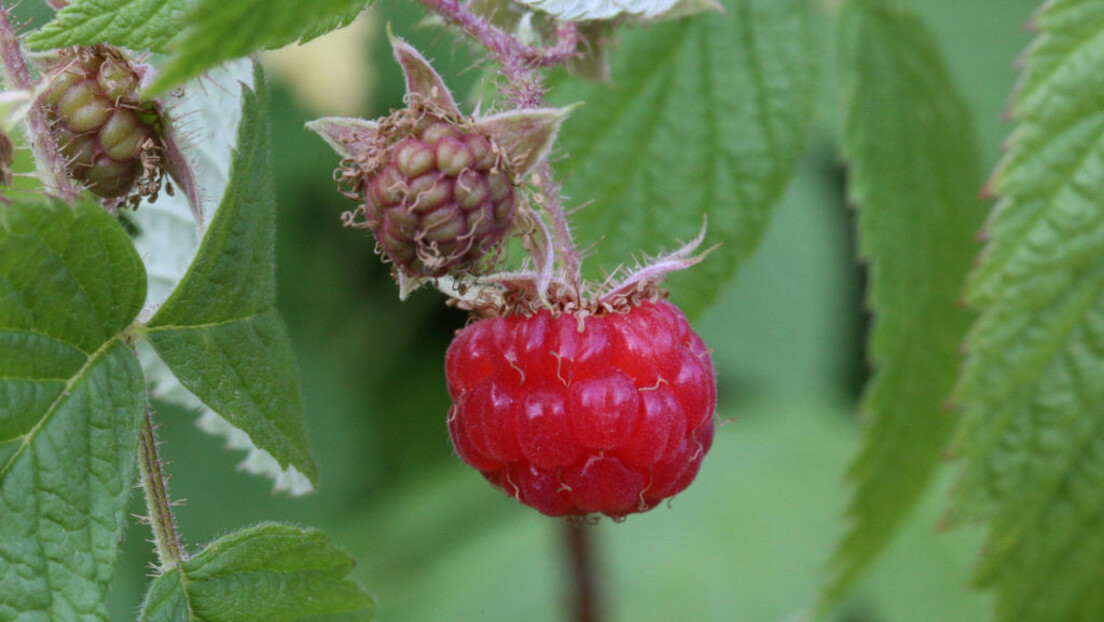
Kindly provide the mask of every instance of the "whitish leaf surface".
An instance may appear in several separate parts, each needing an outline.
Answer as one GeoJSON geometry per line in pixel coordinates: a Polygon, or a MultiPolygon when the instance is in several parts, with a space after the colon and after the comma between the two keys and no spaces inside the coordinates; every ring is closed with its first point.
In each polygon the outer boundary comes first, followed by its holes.
{"type": "Polygon", "coordinates": [[[217,539],[198,554],[154,581],[146,597],[141,618],[145,622],[168,622],[199,620],[210,622],[290,622],[302,620],[365,621],[372,618],[373,601],[354,583],[346,578],[355,563],[351,558],[331,544],[328,536],[317,530],[274,524],[261,524],[217,539]]]}
{"type": "MultiPolygon", "coordinates": [[[[202,206],[204,230],[209,227],[227,186],[231,157],[236,144],[242,108],[241,83],[251,87],[253,83],[252,64],[244,59],[227,63],[185,86],[182,97],[173,100],[172,115],[181,120],[180,134],[184,137],[182,149],[202,187],[202,206]]],[[[196,226],[186,197],[180,193],[170,196],[163,193],[155,203],[143,205],[129,217],[137,230],[133,240],[145,264],[149,283],[147,303],[140,318],[149,319],[183,278],[198,249],[201,233],[196,226]]],[[[240,466],[245,471],[273,478],[275,491],[287,491],[291,494],[303,494],[314,490],[308,480],[292,466],[285,469],[267,452],[256,447],[246,434],[209,409],[182,385],[151,348],[142,341],[137,349],[153,397],[201,412],[197,425],[202,430],[225,439],[225,448],[248,452],[240,466]]]]}
{"type": "Polygon", "coordinates": [[[969,355],[958,394],[965,414],[956,452],[964,459],[954,515],[958,520],[983,519],[990,528],[976,580],[997,592],[997,619],[1020,622],[1104,619],[1104,595],[1099,586],[1104,567],[1104,389],[1104,103],[1104,0],[1059,0],[1046,3],[1034,21],[1040,32],[1030,50],[1011,112],[1016,124],[1006,155],[991,185],[1001,199],[988,226],[989,244],[970,283],[969,299],[982,313],[968,340],[969,355]]]}
{"type": "Polygon", "coordinates": [[[137,361],[118,336],[136,317],[145,295],[145,278],[139,258],[120,226],[100,207],[83,203],[73,208],[38,198],[11,196],[0,207],[0,620],[42,620],[107,619],[103,603],[110,582],[129,495],[134,482],[138,427],[145,402],[143,380],[137,361]]]}
{"type": "Polygon", "coordinates": [[[648,19],[653,19],[669,15],[674,16],[683,16],[718,8],[718,3],[707,0],[519,0],[523,4],[550,14],[562,20],[571,21],[605,20],[623,16],[630,16],[648,19]]]}
{"type": "Polygon", "coordinates": [[[28,37],[28,44],[35,49],[47,49],[78,45],[85,46],[106,43],[135,50],[162,52],[170,39],[180,32],[180,18],[187,5],[187,0],[75,0],[56,14],[54,19],[28,37]]]}
{"type": "MultiPolygon", "coordinates": [[[[286,329],[275,309],[275,201],[270,177],[268,132],[260,96],[243,86],[245,103],[226,193],[187,273],[148,324],[148,339],[181,383],[202,402],[249,435],[255,445],[273,455],[284,469],[293,465],[314,482],[317,474],[315,464],[307,449],[297,372],[286,329]]],[[[259,73],[253,82],[261,88],[259,73]]]]}
{"type": "Polygon", "coordinates": [[[242,57],[263,49],[274,49],[299,41],[306,41],[348,24],[358,15],[371,0],[283,0],[277,3],[270,0],[197,0],[185,15],[181,34],[172,44],[173,53],[160,75],[149,90],[151,95],[162,92],[227,60],[242,57]]]}
{"type": "Polygon", "coordinates": [[[710,233],[704,245],[724,244],[703,263],[675,277],[671,288],[675,298],[690,314],[703,309],[755,248],[801,152],[812,116],[811,103],[817,45],[812,36],[810,6],[808,0],[730,0],[724,3],[726,13],[626,32],[615,55],[612,84],[571,83],[553,91],[558,103],[587,102],[572,114],[561,132],[561,145],[568,156],[557,164],[566,177],[566,193],[574,204],[587,204],[573,218],[581,244],[599,243],[587,264],[592,275],[630,263],[641,251],[656,254],[694,237],[707,213],[710,233]]]}
{"type": "Polygon", "coordinates": [[[985,216],[985,206],[978,196],[982,181],[973,127],[931,35],[915,16],[881,0],[853,0],[844,4],[840,17],[841,80],[844,104],[843,153],[849,168],[849,196],[858,211],[859,250],[869,269],[868,303],[875,317],[867,348],[875,372],[861,406],[869,421],[860,451],[850,466],[849,475],[856,487],[847,512],[852,523],[833,560],[833,579],[823,599],[827,605],[847,590],[868,564],[884,549],[927,487],[948,443],[957,417],[947,407],[961,359],[958,351],[972,316],[959,303],[962,285],[978,249],[975,238],[985,216]]]}

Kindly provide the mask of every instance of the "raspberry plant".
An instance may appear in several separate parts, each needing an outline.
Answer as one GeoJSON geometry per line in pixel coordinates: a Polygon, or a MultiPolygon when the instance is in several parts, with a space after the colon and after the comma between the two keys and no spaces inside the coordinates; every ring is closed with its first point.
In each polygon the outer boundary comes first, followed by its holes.
{"type": "MultiPolygon", "coordinates": [[[[1102,572],[1098,417],[1102,371],[1098,302],[1101,206],[1099,33],[1104,30],[1104,0],[1046,0],[1032,22],[1038,33],[1008,115],[1016,125],[1003,160],[979,198],[981,165],[966,107],[924,23],[892,0],[808,0],[420,0],[426,26],[471,45],[483,60],[477,95],[458,94],[402,31],[389,39],[406,84],[404,105],[374,119],[324,116],[307,125],[334,149],[338,190],[354,202],[343,217],[389,265],[403,300],[424,285],[467,316],[443,360],[451,411],[437,414],[459,457],[505,494],[549,516],[568,516],[580,621],[596,619],[588,521],[601,513],[620,520],[672,499],[709,467],[719,407],[713,355],[687,321],[706,308],[754,250],[798,161],[812,121],[819,23],[833,24],[842,118],[840,145],[875,317],[868,353],[875,369],[861,408],[871,420],[848,475],[854,486],[846,533],[831,560],[813,613],[828,615],[887,547],[950,454],[958,476],[945,523],[980,522],[988,528],[975,582],[996,594],[996,620],[1096,620],[1104,617],[1095,582],[1102,572]],[[989,195],[999,198],[988,223],[982,223],[989,195]]],[[[245,468],[274,478],[275,489],[299,495],[318,485],[288,332],[276,308],[273,170],[263,71],[248,56],[341,29],[368,7],[366,0],[47,0],[52,19],[21,24],[12,1],[0,6],[0,185],[0,620],[102,620],[134,481],[141,487],[158,562],[138,618],[228,620],[369,619],[374,600],[350,577],[353,561],[320,530],[263,522],[191,548],[174,519],[156,423],[160,401],[198,409],[200,426],[249,451],[245,468]]]]}

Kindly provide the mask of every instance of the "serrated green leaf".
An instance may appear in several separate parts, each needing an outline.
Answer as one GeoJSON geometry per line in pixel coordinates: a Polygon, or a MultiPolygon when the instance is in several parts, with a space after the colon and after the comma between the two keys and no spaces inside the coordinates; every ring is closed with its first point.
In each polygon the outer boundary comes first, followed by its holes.
{"type": "Polygon", "coordinates": [[[145,294],[145,274],[139,258],[120,226],[100,207],[84,203],[73,208],[41,198],[10,196],[0,207],[0,619],[107,619],[103,603],[112,575],[127,502],[134,481],[138,428],[145,402],[143,377],[136,359],[119,337],[141,309],[145,294]]]}
{"type": "Polygon", "coordinates": [[[275,49],[298,41],[304,42],[349,24],[372,0],[283,0],[276,4],[269,0],[199,0],[193,9],[186,14],[181,37],[172,43],[173,53],[162,72],[148,90],[147,95],[156,95],[227,60],[245,56],[263,49],[275,49]]]}
{"type": "Polygon", "coordinates": [[[286,330],[275,309],[275,200],[272,186],[267,121],[264,114],[262,77],[258,66],[254,81],[257,93],[244,87],[243,113],[226,192],[188,272],[148,324],[147,338],[183,385],[210,408],[248,434],[256,446],[272,454],[283,468],[293,465],[313,482],[317,482],[317,468],[307,446],[297,372],[286,330]]]}
{"type": "Polygon", "coordinates": [[[867,347],[875,372],[861,406],[870,421],[861,447],[847,473],[857,486],[847,512],[852,522],[832,560],[832,579],[821,600],[828,606],[844,593],[887,545],[928,486],[958,419],[945,405],[952,392],[960,360],[958,349],[973,317],[958,302],[964,280],[978,249],[974,238],[985,217],[985,204],[977,197],[982,178],[974,131],[966,108],[940,56],[938,46],[922,22],[908,12],[882,0],[851,0],[843,5],[840,16],[841,83],[845,107],[843,153],[849,168],[849,197],[858,210],[859,251],[869,265],[869,305],[876,317],[867,347]]]}
{"type": "Polygon", "coordinates": [[[610,271],[640,255],[677,247],[677,241],[692,239],[708,213],[709,234],[705,245],[724,244],[703,263],[672,278],[673,297],[691,314],[703,309],[755,248],[801,152],[812,117],[811,108],[817,47],[812,34],[811,3],[806,0],[728,0],[724,4],[726,12],[626,33],[615,54],[612,85],[570,83],[553,91],[553,98],[562,105],[583,100],[587,104],[574,112],[561,133],[561,144],[567,156],[557,167],[566,177],[566,194],[577,204],[587,204],[573,218],[582,245],[600,241],[588,262],[589,274],[610,271]]]}
{"type": "Polygon", "coordinates": [[[215,540],[200,553],[154,581],[143,604],[141,620],[147,622],[202,620],[209,622],[290,622],[302,620],[365,621],[372,618],[373,601],[354,583],[346,578],[355,562],[332,544],[322,531],[275,524],[264,524],[244,529],[215,540]]]}
{"type": "Polygon", "coordinates": [[[189,0],[76,0],[57,13],[54,19],[38,30],[31,33],[27,40],[30,47],[39,50],[79,45],[84,46],[106,43],[135,50],[159,52],[166,51],[166,45],[172,37],[180,33],[180,20],[189,0]]]}
{"type": "Polygon", "coordinates": [[[1096,69],[1104,59],[1104,0],[1051,0],[1034,20],[1040,32],[1029,53],[1011,113],[1017,125],[991,187],[1001,198],[988,226],[990,242],[970,283],[969,300],[982,311],[967,341],[969,354],[957,396],[965,413],[955,448],[963,460],[953,519],[984,521],[990,528],[976,577],[979,584],[996,590],[998,619],[1018,622],[1104,619],[1104,597],[1098,587],[1104,570],[1104,518],[1099,509],[1104,493],[1104,263],[1104,106],[1104,76],[1096,69]]]}

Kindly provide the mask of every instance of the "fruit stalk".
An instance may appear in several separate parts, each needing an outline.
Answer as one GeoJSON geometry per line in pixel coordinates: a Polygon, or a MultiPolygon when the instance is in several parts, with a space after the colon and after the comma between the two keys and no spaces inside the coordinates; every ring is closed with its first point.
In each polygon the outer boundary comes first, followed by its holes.
{"type": "MultiPolygon", "coordinates": [[[[66,168],[66,161],[53,140],[44,108],[36,103],[29,108],[26,117],[28,128],[27,134],[37,163],[38,172],[44,185],[59,196],[69,202],[75,199],[83,189],[73,181],[66,168]]],[[[0,58],[3,62],[4,78],[9,88],[20,90],[32,91],[35,86],[23,56],[6,7],[0,6],[0,58]]]]}
{"type": "Polygon", "coordinates": [[[576,622],[599,622],[599,598],[593,558],[593,542],[590,534],[594,527],[583,521],[571,520],[564,523],[568,549],[570,554],[570,568],[574,607],[572,619],[576,622]]]}

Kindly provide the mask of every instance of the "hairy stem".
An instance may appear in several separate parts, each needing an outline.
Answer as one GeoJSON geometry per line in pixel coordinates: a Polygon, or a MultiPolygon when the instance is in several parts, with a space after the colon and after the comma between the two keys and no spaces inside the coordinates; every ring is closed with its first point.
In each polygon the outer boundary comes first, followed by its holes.
{"type": "Polygon", "coordinates": [[[554,237],[554,242],[561,260],[567,282],[577,286],[581,285],[581,258],[575,247],[569,221],[561,202],[561,185],[553,179],[550,165],[546,160],[538,166],[535,174],[536,184],[544,198],[544,208],[551,218],[551,232],[554,237]]]}
{"type": "MultiPolygon", "coordinates": [[[[83,188],[73,182],[66,167],[66,160],[59,151],[52,137],[45,109],[36,103],[31,105],[26,115],[28,138],[36,161],[39,176],[45,187],[67,201],[73,201],[81,192],[83,188]]],[[[33,92],[35,85],[19,46],[18,40],[6,7],[0,6],[0,58],[3,62],[4,79],[9,88],[33,92]]]]}
{"type": "Polygon", "coordinates": [[[161,571],[165,572],[180,565],[185,558],[185,552],[181,545],[172,513],[165,475],[158,451],[158,443],[154,432],[151,409],[147,403],[139,440],[141,479],[145,495],[149,521],[153,533],[161,571]]]}
{"type": "Polygon", "coordinates": [[[597,575],[595,567],[592,534],[594,526],[579,520],[570,520],[565,522],[567,547],[570,555],[573,611],[571,620],[575,622],[597,622],[600,620],[598,608],[597,575]]]}

